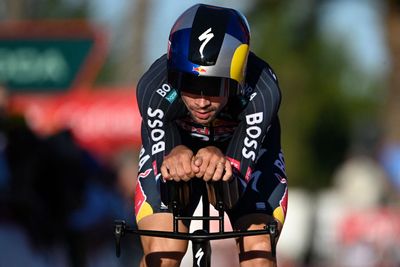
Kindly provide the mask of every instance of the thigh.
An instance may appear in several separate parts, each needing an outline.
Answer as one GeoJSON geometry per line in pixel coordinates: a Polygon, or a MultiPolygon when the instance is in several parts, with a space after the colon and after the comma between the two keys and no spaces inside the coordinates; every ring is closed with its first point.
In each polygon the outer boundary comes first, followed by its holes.
{"type": "Polygon", "coordinates": [[[256,164],[250,180],[246,188],[244,193],[232,210],[227,211],[231,221],[234,224],[241,217],[251,214],[264,214],[272,217],[282,224],[284,223],[287,207],[288,193],[286,173],[285,169],[284,156],[280,146],[279,131],[277,132],[271,132],[267,137],[260,150],[256,164]]]}
{"type": "MultiPolygon", "coordinates": [[[[151,144],[150,140],[146,139],[145,136],[150,136],[144,132],[142,135],[142,147],[140,153],[139,166],[139,170],[135,193],[135,212],[136,220],[138,223],[144,218],[151,215],[159,213],[170,213],[169,204],[170,193],[171,193],[161,175],[157,169],[154,157],[151,154],[151,144]]],[[[188,182],[186,187],[190,191],[187,193],[188,197],[188,203],[182,208],[181,215],[188,216],[192,215],[200,198],[201,193],[199,184],[202,180],[198,179],[193,179],[188,182]]],[[[147,131],[143,126],[141,131],[147,131]]],[[[188,225],[189,221],[185,223],[188,225]]]]}
{"type": "MultiPolygon", "coordinates": [[[[163,251],[169,251],[186,252],[187,246],[187,241],[185,240],[163,238],[159,237],[145,236],[141,236],[144,253],[148,254],[152,252],[163,251]]],[[[173,232],[173,217],[171,213],[158,213],[151,215],[144,218],[138,223],[138,228],[141,230],[149,230],[173,232]]],[[[188,227],[181,222],[179,222],[179,231],[188,233],[188,227]]]]}

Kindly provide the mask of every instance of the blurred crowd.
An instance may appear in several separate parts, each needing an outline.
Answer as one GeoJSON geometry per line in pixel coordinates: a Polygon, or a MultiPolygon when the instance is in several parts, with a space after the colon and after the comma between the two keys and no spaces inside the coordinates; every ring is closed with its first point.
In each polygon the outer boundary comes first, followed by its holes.
{"type": "Polygon", "coordinates": [[[77,144],[71,131],[67,129],[46,137],[36,135],[29,127],[22,116],[9,113],[7,108],[8,98],[7,90],[0,86],[0,252],[0,266],[23,266],[42,267],[69,266],[73,267],[106,266],[137,266],[142,251],[138,239],[133,237],[125,237],[122,244],[124,250],[120,259],[115,256],[113,225],[114,219],[125,219],[130,225],[135,223],[133,212],[133,194],[136,180],[138,154],[133,148],[120,151],[107,161],[99,159],[77,144]]]}
{"type": "Polygon", "coordinates": [[[381,145],[379,141],[375,142],[367,142],[363,148],[353,149],[346,160],[339,165],[332,178],[332,187],[316,192],[309,192],[295,188],[289,191],[288,216],[284,227],[279,245],[280,266],[289,267],[321,266],[328,267],[393,267],[400,266],[400,188],[399,184],[400,174],[400,149],[395,146],[381,145]]]}

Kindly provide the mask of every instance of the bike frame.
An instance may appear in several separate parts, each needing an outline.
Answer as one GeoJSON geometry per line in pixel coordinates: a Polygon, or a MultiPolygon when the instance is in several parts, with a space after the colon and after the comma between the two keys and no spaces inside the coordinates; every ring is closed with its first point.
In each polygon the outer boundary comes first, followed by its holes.
{"type": "Polygon", "coordinates": [[[269,222],[263,230],[248,230],[240,231],[238,230],[226,232],[224,230],[224,205],[222,200],[218,200],[215,207],[218,212],[218,216],[210,216],[209,204],[210,205],[207,194],[203,192],[202,195],[202,203],[203,205],[202,216],[180,216],[179,214],[180,206],[177,200],[173,200],[170,205],[171,205],[173,216],[173,232],[150,230],[142,230],[131,228],[122,220],[116,220],[114,226],[114,231],[117,257],[119,257],[121,253],[121,249],[120,240],[126,233],[138,235],[160,237],[174,239],[187,240],[192,242],[193,263],[193,267],[211,267],[211,248],[210,241],[224,239],[267,234],[270,235],[272,254],[275,258],[276,254],[276,239],[278,235],[278,226],[276,221],[269,222]],[[179,232],[178,222],[182,220],[199,220],[203,222],[203,228],[197,230],[192,233],[187,233],[179,232]],[[218,232],[210,232],[210,221],[215,220],[219,221],[219,228],[218,232]]]}

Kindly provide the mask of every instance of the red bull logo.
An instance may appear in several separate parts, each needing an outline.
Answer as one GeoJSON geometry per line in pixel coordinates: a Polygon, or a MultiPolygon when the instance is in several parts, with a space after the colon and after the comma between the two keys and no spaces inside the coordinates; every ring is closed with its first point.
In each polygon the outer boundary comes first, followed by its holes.
{"type": "Polygon", "coordinates": [[[134,198],[135,206],[135,210],[137,216],[138,214],[138,213],[142,206],[145,201],[146,201],[147,197],[144,192],[140,182],[140,180],[139,180],[136,186],[135,191],[135,200],[134,198]]]}
{"type": "Polygon", "coordinates": [[[205,73],[207,70],[204,68],[200,66],[196,67],[193,67],[192,71],[194,71],[198,73],[198,74],[205,73]]]}
{"type": "Polygon", "coordinates": [[[136,221],[139,222],[142,218],[147,216],[153,214],[153,210],[150,204],[146,201],[147,197],[143,190],[142,186],[139,179],[137,184],[136,186],[134,203],[135,205],[135,209],[136,221]]]}
{"type": "Polygon", "coordinates": [[[142,172],[138,174],[138,179],[141,178],[145,178],[151,173],[152,169],[148,169],[144,172],[142,172]]]}

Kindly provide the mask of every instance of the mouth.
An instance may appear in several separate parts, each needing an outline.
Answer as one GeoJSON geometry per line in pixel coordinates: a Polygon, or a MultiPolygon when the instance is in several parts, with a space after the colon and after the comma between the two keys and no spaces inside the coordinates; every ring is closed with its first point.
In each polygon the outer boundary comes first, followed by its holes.
{"type": "Polygon", "coordinates": [[[194,116],[199,119],[204,120],[206,120],[212,116],[212,112],[211,111],[207,112],[203,112],[193,111],[194,116]]]}

